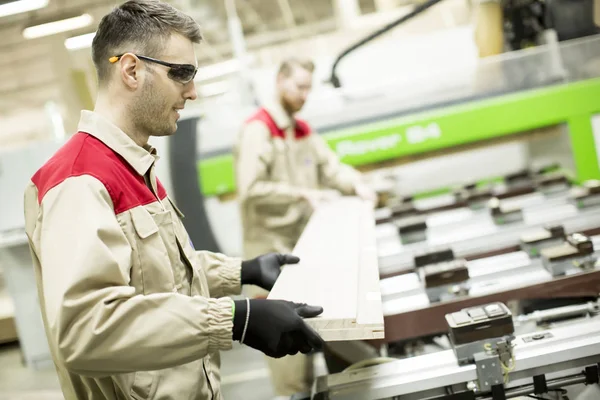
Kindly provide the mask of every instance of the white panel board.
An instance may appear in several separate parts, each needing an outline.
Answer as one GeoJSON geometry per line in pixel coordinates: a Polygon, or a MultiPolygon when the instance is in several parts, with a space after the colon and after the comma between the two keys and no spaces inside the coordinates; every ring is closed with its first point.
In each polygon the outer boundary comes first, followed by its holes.
{"type": "Polygon", "coordinates": [[[293,252],[302,259],[299,264],[286,266],[269,295],[269,299],[280,299],[322,306],[325,310],[319,317],[305,320],[318,331],[325,341],[378,339],[384,337],[383,317],[374,224],[373,211],[367,204],[356,198],[345,197],[322,206],[316,210],[293,252]]]}

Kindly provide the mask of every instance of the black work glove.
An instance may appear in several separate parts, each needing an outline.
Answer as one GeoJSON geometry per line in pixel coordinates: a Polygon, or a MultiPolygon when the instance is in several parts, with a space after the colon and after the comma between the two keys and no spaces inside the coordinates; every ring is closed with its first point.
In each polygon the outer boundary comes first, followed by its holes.
{"type": "MultiPolygon", "coordinates": [[[[312,306],[280,300],[253,299],[249,301],[250,309],[245,337],[242,343],[262,352],[268,356],[275,358],[279,358],[289,355],[294,355],[299,352],[306,354],[315,349],[322,349],[323,341],[317,332],[304,322],[302,318],[309,318],[317,316],[323,312],[322,307],[312,306]]],[[[241,341],[247,315],[247,300],[235,300],[235,312],[233,324],[233,340],[241,341]]]]}
{"type": "Polygon", "coordinates": [[[241,280],[242,284],[251,284],[256,285],[268,291],[272,289],[281,271],[281,266],[288,264],[296,264],[300,261],[298,257],[288,254],[269,253],[258,257],[251,260],[243,261],[241,271],[241,280]]]}

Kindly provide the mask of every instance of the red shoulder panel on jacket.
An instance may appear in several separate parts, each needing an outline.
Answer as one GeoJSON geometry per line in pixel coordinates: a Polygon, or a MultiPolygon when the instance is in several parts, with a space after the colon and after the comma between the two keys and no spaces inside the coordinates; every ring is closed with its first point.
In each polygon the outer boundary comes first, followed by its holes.
{"type": "MultiPolygon", "coordinates": [[[[157,200],[146,185],[143,177],[138,174],[123,158],[95,137],[83,132],[79,132],[63,145],[32,177],[32,181],[38,189],[38,202],[41,203],[47,192],[70,177],[86,175],[92,176],[103,183],[111,197],[113,203],[115,215],[140,205],[149,204],[157,200]]],[[[163,186],[158,182],[157,186],[160,199],[164,199],[167,195],[163,186]]]]}
{"type": "Polygon", "coordinates": [[[303,120],[297,119],[296,122],[296,130],[295,134],[296,138],[303,138],[309,136],[311,133],[311,129],[308,123],[303,120]]]}
{"type": "Polygon", "coordinates": [[[279,128],[271,116],[266,110],[265,108],[260,108],[256,113],[247,120],[247,122],[260,121],[266,125],[270,132],[272,137],[277,137],[284,138],[285,136],[284,131],[279,128]]]}
{"type": "MultiPolygon", "coordinates": [[[[285,134],[284,130],[280,129],[277,125],[272,117],[264,107],[259,109],[256,113],[249,118],[246,122],[250,122],[258,120],[262,122],[266,125],[270,132],[272,137],[285,138],[285,134]]],[[[302,120],[296,119],[296,123],[295,138],[298,139],[304,138],[310,135],[311,131],[310,127],[307,122],[302,120]]]]}

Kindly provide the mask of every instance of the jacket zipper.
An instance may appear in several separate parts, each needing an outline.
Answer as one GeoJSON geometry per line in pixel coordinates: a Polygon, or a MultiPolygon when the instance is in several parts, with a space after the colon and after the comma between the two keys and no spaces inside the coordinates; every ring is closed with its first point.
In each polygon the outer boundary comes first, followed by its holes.
{"type": "MultiPolygon", "coordinates": [[[[189,268],[192,274],[192,278],[190,284],[190,297],[192,293],[192,288],[194,272],[193,267],[185,254],[177,236],[175,234],[175,237],[178,248],[180,254],[180,258],[187,268],[189,268]]],[[[205,376],[211,399],[214,399],[214,390],[203,359],[201,360],[202,368],[205,376]]],[[[155,192],[150,177],[146,178],[146,174],[144,177],[146,184],[149,188],[161,206],[163,211],[167,211],[163,203],[155,192]]]]}
{"type": "MultiPolygon", "coordinates": [[[[192,278],[190,284],[190,291],[189,295],[192,296],[192,292],[194,277],[194,271],[193,267],[184,252],[180,242],[176,236],[176,241],[180,255],[180,259],[191,272],[192,274],[192,278]]],[[[208,373],[205,364],[204,359],[200,362],[202,363],[202,367],[206,380],[209,391],[211,397],[209,398],[213,399],[215,395],[213,387],[208,373]]]]}

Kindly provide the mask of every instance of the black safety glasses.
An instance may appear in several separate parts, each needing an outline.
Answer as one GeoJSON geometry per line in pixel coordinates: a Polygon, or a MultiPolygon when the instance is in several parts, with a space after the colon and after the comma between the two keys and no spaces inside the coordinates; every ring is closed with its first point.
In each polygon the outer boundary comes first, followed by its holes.
{"type": "MultiPolygon", "coordinates": [[[[197,71],[196,67],[190,64],[175,64],[136,54],[135,56],[143,60],[154,63],[169,67],[168,77],[173,80],[180,83],[185,84],[193,80],[196,75],[197,71]]],[[[124,54],[123,54],[109,58],[109,62],[114,63],[118,61],[124,54]]]]}

